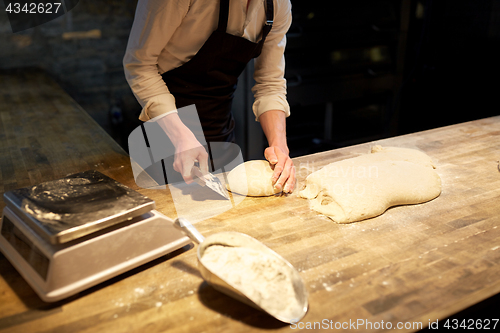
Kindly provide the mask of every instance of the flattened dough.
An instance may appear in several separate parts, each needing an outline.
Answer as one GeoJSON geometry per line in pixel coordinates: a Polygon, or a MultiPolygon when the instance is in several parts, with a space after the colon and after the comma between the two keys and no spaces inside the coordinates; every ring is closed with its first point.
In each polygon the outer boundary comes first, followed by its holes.
{"type": "Polygon", "coordinates": [[[309,175],[306,179],[306,188],[299,192],[299,196],[311,200],[311,208],[339,223],[350,223],[381,215],[391,206],[422,203],[436,198],[441,192],[441,179],[434,170],[435,166],[429,156],[420,151],[406,148],[373,146],[371,153],[332,163],[309,175]]]}
{"type": "Polygon", "coordinates": [[[239,165],[229,172],[227,178],[228,180],[227,189],[234,193],[251,196],[269,196],[281,192],[281,191],[274,189],[271,179],[273,172],[268,161],[264,160],[252,160],[239,165]]]}

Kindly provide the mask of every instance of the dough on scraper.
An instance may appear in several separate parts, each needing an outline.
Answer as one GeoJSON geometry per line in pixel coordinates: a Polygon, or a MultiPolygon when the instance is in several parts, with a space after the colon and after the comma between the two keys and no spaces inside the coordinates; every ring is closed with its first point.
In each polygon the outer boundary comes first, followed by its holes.
{"type": "Polygon", "coordinates": [[[239,165],[229,172],[228,177],[227,175],[228,184],[226,185],[227,189],[234,193],[251,196],[269,196],[281,192],[281,191],[274,189],[271,179],[273,172],[268,161],[264,160],[252,160],[239,165]]]}
{"type": "Polygon", "coordinates": [[[434,170],[435,166],[429,156],[417,150],[405,148],[373,146],[371,153],[332,163],[309,175],[306,179],[306,188],[299,192],[299,196],[311,200],[311,208],[329,217],[336,222],[341,223],[355,222],[377,216],[385,212],[391,206],[422,203],[436,198],[441,192],[441,179],[434,170]]]}

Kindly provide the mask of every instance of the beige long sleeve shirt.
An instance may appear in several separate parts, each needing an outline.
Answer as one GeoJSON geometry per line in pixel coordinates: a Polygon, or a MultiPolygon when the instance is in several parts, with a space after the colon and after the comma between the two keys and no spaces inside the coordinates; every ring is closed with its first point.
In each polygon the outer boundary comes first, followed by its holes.
{"type": "MultiPolygon", "coordinates": [[[[219,7],[219,0],[139,0],[125,55],[123,61],[126,78],[135,96],[143,108],[139,119],[145,121],[171,112],[176,110],[175,99],[162,79],[161,74],[182,65],[195,55],[218,25],[219,7]]],[[[291,0],[274,0],[274,24],[264,44],[261,55],[255,60],[254,78],[256,83],[252,89],[255,99],[253,110],[257,120],[262,113],[271,110],[283,110],[288,117],[290,112],[286,97],[286,82],[284,78],[285,61],[284,52],[286,41],[286,34],[291,23],[291,0]]],[[[266,19],[265,10],[265,0],[252,0],[247,8],[248,0],[230,0],[230,6],[227,33],[245,38],[254,42],[260,41],[262,29],[266,19]]]]}

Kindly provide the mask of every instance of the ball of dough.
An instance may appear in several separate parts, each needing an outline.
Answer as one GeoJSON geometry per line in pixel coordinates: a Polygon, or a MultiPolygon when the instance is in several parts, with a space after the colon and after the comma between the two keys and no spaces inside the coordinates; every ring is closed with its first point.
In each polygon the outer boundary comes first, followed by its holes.
{"type": "Polygon", "coordinates": [[[282,191],[274,189],[271,178],[273,173],[273,171],[268,161],[264,160],[252,160],[239,165],[229,172],[227,178],[228,182],[227,187],[231,192],[250,196],[271,196],[282,191]]]}

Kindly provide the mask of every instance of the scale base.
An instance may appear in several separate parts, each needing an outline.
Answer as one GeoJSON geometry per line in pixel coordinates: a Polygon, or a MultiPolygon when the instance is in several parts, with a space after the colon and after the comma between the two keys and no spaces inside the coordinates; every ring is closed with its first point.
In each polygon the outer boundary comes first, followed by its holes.
{"type": "Polygon", "coordinates": [[[4,207],[0,229],[0,250],[40,297],[44,301],[53,302],[66,298],[136,267],[174,251],[190,243],[190,239],[174,228],[172,220],[154,210],[130,220],[76,240],[63,244],[53,245],[49,243],[24,224],[12,211],[9,207],[4,207]]]}

